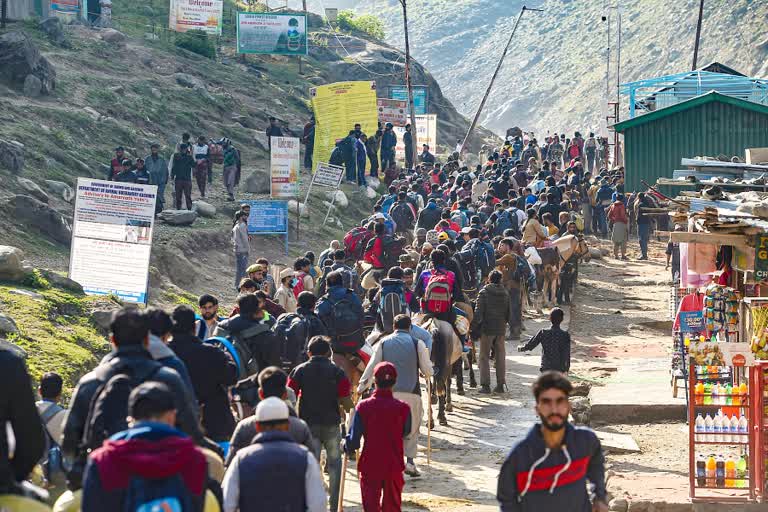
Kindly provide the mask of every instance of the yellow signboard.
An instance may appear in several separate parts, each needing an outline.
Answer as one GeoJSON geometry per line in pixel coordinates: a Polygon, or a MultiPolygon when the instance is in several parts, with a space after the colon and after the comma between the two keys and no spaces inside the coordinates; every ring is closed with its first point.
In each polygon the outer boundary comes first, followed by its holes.
{"type": "Polygon", "coordinates": [[[363,132],[367,134],[374,134],[378,127],[378,117],[376,91],[376,85],[374,81],[351,81],[330,84],[311,88],[310,93],[316,122],[315,131],[315,140],[313,158],[314,162],[328,162],[337,141],[347,136],[356,124],[360,124],[363,132]]]}

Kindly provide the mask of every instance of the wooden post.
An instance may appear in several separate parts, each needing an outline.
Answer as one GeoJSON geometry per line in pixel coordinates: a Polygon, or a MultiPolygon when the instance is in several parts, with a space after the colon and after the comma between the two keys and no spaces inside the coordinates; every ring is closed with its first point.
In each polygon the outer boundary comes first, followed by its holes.
{"type": "Polygon", "coordinates": [[[702,26],[703,18],[704,0],[700,0],[697,28],[695,41],[694,48],[694,53],[693,57],[692,70],[697,70],[698,53],[699,49],[702,26]]]}
{"type": "Polygon", "coordinates": [[[410,55],[408,27],[407,8],[407,0],[400,0],[403,10],[404,34],[406,59],[405,62],[405,76],[408,95],[408,103],[410,111],[411,136],[412,144],[412,159],[414,167],[418,162],[418,148],[417,129],[415,117],[415,109],[410,68],[410,55]]]}
{"type": "Polygon", "coordinates": [[[0,8],[0,28],[6,28],[7,10],[7,0],[2,0],[2,2],[0,8]]]}

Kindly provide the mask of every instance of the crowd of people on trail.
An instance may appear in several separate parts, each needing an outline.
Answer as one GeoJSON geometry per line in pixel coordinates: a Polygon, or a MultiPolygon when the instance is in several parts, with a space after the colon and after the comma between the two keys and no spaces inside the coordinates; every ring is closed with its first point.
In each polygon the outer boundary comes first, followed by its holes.
{"type": "MultiPolygon", "coordinates": [[[[554,274],[553,301],[568,303],[580,260],[590,254],[582,236],[610,221],[613,229],[629,222],[632,200],[624,195],[622,169],[587,171],[580,154],[558,153],[559,136],[552,137],[544,154],[535,141],[511,137],[481,164],[470,170],[454,152],[445,164],[422,157],[422,162],[391,173],[391,126],[381,132],[381,157],[387,191],[376,203],[369,217],[318,253],[308,251],[285,269],[253,255],[247,229],[249,206],[243,203],[235,215],[231,234],[236,262],[236,302],[227,312],[214,294],[201,295],[196,306],[178,305],[172,311],[126,307],[114,312],[110,326],[111,351],[93,370],[79,379],[66,408],[61,399],[65,381],[53,372],[40,377],[37,404],[23,360],[10,351],[0,349],[0,382],[15,393],[0,393],[0,421],[10,422],[13,441],[0,431],[0,506],[12,510],[34,510],[28,501],[18,508],[12,500],[41,499],[34,482],[50,490],[55,511],[131,510],[145,512],[158,510],[246,512],[260,510],[334,512],[343,508],[347,463],[355,460],[364,511],[400,511],[405,479],[422,475],[417,460],[426,420],[428,461],[435,403],[440,425],[447,425],[453,379],[457,394],[465,394],[464,375],[480,395],[503,394],[520,382],[506,382],[507,342],[517,343],[521,352],[542,345],[541,374],[532,387],[540,422],[512,449],[499,474],[497,495],[502,511],[555,510],[607,510],[602,451],[594,432],[569,424],[571,335],[563,329],[564,311],[556,306],[550,310],[551,325],[523,343],[523,311],[535,311],[554,274]],[[478,362],[479,386],[472,367],[478,362]]],[[[354,169],[347,166],[348,178],[356,182],[361,169],[354,158],[354,169]]],[[[644,210],[635,208],[642,244],[644,210]]],[[[647,195],[638,194],[635,204],[651,204],[647,195]]],[[[563,150],[580,145],[578,134],[563,150]]],[[[365,134],[349,134],[366,146],[365,134]]],[[[203,154],[190,147],[184,158],[203,154]]]]}
{"type": "Polygon", "coordinates": [[[138,157],[133,160],[127,157],[124,146],[115,147],[115,156],[111,161],[105,176],[106,180],[127,183],[157,185],[156,214],[165,210],[165,190],[170,182],[172,189],[172,207],[177,210],[182,209],[182,198],[187,211],[192,209],[193,178],[196,183],[200,199],[205,198],[207,189],[213,185],[214,164],[222,164],[222,182],[228,201],[234,201],[236,189],[241,177],[241,153],[233,144],[231,140],[225,137],[218,140],[208,139],[202,134],[192,144],[190,134],[184,133],[169,159],[160,153],[160,143],[151,143],[150,154],[143,158],[138,157]]]}

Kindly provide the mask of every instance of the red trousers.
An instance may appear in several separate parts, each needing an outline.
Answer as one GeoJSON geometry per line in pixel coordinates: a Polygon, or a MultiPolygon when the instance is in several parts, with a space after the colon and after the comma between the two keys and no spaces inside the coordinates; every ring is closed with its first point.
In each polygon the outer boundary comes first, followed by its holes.
{"type": "Polygon", "coordinates": [[[397,474],[385,479],[379,478],[367,478],[361,472],[360,477],[361,494],[364,512],[401,512],[401,506],[402,490],[404,486],[404,478],[402,473],[397,474]]]}

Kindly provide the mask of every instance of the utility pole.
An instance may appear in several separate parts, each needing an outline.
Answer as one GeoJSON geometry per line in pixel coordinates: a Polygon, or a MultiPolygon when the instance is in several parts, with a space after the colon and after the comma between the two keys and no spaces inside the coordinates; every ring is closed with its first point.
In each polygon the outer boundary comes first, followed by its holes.
{"type": "Polygon", "coordinates": [[[7,10],[7,0],[2,0],[0,7],[0,28],[5,28],[6,26],[7,10]]]}
{"type": "Polygon", "coordinates": [[[700,0],[698,19],[694,51],[692,70],[697,70],[698,55],[700,42],[703,18],[704,0],[700,0]]]}
{"type": "Polygon", "coordinates": [[[414,167],[418,161],[418,146],[414,99],[410,69],[410,56],[409,39],[407,9],[407,0],[399,0],[403,9],[404,34],[405,50],[406,55],[405,66],[405,77],[408,96],[408,102],[410,114],[411,135],[412,143],[412,156],[414,167]]]}
{"type": "Polygon", "coordinates": [[[528,8],[524,5],[521,9],[513,28],[512,32],[500,58],[494,73],[491,78],[491,80],[474,117],[467,133],[463,141],[459,150],[459,155],[463,151],[465,146],[468,144],[470,137],[476,126],[482,111],[489,96],[494,82],[497,77],[522,17],[525,11],[532,11],[543,12],[543,9],[538,9],[528,8]]]}

